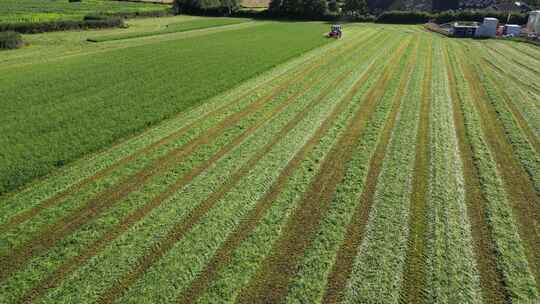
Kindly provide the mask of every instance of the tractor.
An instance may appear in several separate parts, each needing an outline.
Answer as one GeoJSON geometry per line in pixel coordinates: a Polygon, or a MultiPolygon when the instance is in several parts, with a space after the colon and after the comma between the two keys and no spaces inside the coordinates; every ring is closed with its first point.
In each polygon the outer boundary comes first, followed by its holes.
{"type": "Polygon", "coordinates": [[[342,37],[342,26],[340,25],[332,25],[331,28],[331,30],[327,35],[328,38],[334,38],[338,39],[342,37]]]}

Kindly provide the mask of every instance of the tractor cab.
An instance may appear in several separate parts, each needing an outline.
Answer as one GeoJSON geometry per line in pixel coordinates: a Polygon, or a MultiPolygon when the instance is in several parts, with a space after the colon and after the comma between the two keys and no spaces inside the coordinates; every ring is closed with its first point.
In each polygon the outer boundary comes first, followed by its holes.
{"type": "Polygon", "coordinates": [[[331,27],[331,31],[326,35],[330,38],[334,38],[338,39],[342,37],[342,26],[340,25],[332,25],[331,27]]]}

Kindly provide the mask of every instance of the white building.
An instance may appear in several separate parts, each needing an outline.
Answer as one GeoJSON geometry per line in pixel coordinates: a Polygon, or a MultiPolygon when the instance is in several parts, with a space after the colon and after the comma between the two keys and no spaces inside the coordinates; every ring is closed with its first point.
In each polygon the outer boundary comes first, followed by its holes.
{"type": "Polygon", "coordinates": [[[535,33],[540,34],[540,11],[531,11],[529,14],[529,19],[527,25],[527,29],[529,33],[535,33]]]}

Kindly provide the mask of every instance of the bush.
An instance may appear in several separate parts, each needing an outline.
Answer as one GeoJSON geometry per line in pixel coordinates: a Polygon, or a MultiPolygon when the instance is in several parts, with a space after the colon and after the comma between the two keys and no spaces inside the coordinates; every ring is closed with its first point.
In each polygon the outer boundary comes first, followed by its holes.
{"type": "Polygon", "coordinates": [[[80,0],[69,0],[70,3],[77,2],[83,2],[80,0]]]}
{"type": "Polygon", "coordinates": [[[22,47],[24,44],[21,34],[13,31],[7,31],[3,32],[0,32],[0,49],[16,49],[22,47]]]}
{"type": "MultiPolygon", "coordinates": [[[[482,22],[485,17],[493,17],[498,19],[502,22],[506,22],[507,18],[507,13],[498,11],[484,10],[468,10],[464,11],[447,11],[438,13],[434,17],[435,22],[440,24],[455,21],[469,21],[482,22]]],[[[526,14],[512,14],[510,21],[511,24],[523,24],[527,23],[528,17],[526,14]]]]}
{"type": "Polygon", "coordinates": [[[380,23],[403,24],[420,24],[428,22],[433,17],[430,13],[426,12],[418,11],[389,11],[383,13],[377,18],[377,22],[380,23]]]}
{"type": "Polygon", "coordinates": [[[39,33],[56,31],[73,30],[95,29],[104,28],[120,27],[124,25],[123,19],[119,18],[107,18],[109,19],[104,19],[94,20],[96,19],[78,21],[74,20],[44,22],[4,23],[0,23],[0,31],[12,31],[20,33],[39,33]]]}

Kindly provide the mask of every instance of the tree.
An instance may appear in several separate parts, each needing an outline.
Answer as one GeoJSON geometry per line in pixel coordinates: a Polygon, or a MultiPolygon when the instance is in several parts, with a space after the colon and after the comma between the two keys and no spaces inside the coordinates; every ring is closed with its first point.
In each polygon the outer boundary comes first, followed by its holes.
{"type": "Polygon", "coordinates": [[[368,9],[368,8],[366,0],[345,0],[345,2],[343,8],[344,13],[350,15],[363,15],[367,13],[368,9]]]}
{"type": "Polygon", "coordinates": [[[239,0],[174,0],[173,7],[175,14],[186,13],[194,13],[213,14],[213,15],[217,14],[221,15],[226,14],[230,14],[239,8],[239,0]]]}
{"type": "Polygon", "coordinates": [[[310,17],[316,17],[324,15],[327,12],[328,8],[327,1],[325,0],[304,0],[303,3],[303,15],[310,17]]]}

